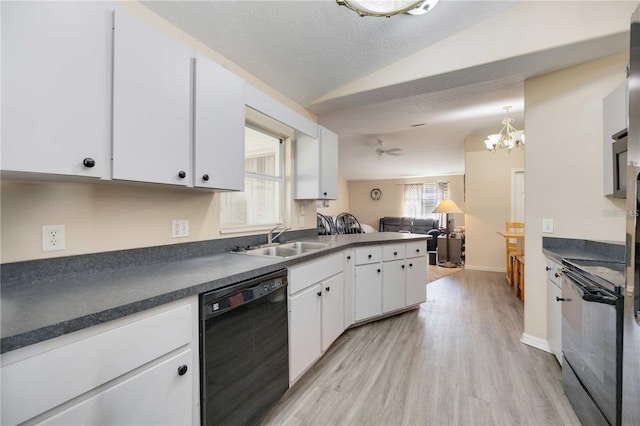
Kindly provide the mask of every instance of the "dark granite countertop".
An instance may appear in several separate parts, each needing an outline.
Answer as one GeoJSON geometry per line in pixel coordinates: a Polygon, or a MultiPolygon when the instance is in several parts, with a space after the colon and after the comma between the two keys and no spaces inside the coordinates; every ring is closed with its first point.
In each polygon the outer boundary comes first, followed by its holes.
{"type": "Polygon", "coordinates": [[[543,253],[557,262],[576,268],[583,274],[604,285],[608,283],[613,287],[624,286],[625,278],[625,244],[620,242],[608,242],[560,238],[543,237],[543,253]]]}
{"type": "Polygon", "coordinates": [[[543,253],[561,264],[563,259],[574,259],[604,261],[621,262],[625,262],[625,246],[623,242],[612,242],[550,237],[543,237],[543,253]]]}
{"type": "Polygon", "coordinates": [[[331,253],[343,250],[351,246],[405,242],[412,240],[428,239],[427,235],[383,232],[367,234],[320,236],[304,239],[332,243],[329,247],[300,256],[282,259],[227,252],[191,257],[173,261],[165,260],[102,270],[99,266],[87,271],[78,270],[64,274],[52,274],[50,278],[45,274],[36,277],[23,274],[9,281],[3,280],[0,298],[0,353],[6,352],[112,320],[180,299],[217,289],[248,279],[331,253]]]}

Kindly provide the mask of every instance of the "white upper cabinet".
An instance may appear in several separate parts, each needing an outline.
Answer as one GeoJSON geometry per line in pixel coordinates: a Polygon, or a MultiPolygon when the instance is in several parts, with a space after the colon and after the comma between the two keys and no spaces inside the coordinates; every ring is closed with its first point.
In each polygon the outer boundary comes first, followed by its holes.
{"type": "Polygon", "coordinates": [[[322,126],[318,126],[318,138],[313,138],[304,134],[297,134],[295,142],[294,159],[295,174],[294,179],[294,199],[337,199],[338,185],[338,136],[322,126]]]}
{"type": "Polygon", "coordinates": [[[321,164],[320,171],[321,177],[320,192],[323,199],[337,199],[338,195],[338,135],[319,125],[318,131],[321,143],[320,152],[321,150],[321,164]]]}
{"type": "Polygon", "coordinates": [[[195,62],[195,96],[194,171],[193,186],[221,189],[244,191],[244,166],[245,144],[244,138],[245,118],[245,81],[221,66],[201,55],[197,55],[195,62]]]}
{"type": "Polygon", "coordinates": [[[614,141],[612,136],[628,127],[628,89],[626,80],[617,86],[612,92],[603,99],[603,195],[608,196],[613,195],[614,191],[613,170],[613,158],[612,145],[614,141]]]}
{"type": "Polygon", "coordinates": [[[111,56],[112,34],[113,4],[105,2],[1,2],[2,75],[1,79],[2,107],[2,149],[1,170],[12,172],[31,172],[60,175],[70,175],[103,178],[109,169],[108,150],[110,140],[111,86],[111,56]]]}
{"type": "Polygon", "coordinates": [[[191,50],[172,38],[118,9],[115,14],[114,47],[113,108],[113,179],[183,185],[188,185],[192,182],[191,169],[191,107],[192,103],[191,88],[191,50]]]}

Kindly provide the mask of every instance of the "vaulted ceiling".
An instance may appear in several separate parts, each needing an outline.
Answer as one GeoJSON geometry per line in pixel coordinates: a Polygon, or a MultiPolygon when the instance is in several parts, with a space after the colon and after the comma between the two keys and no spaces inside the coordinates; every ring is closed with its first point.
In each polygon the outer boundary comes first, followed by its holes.
{"type": "Polygon", "coordinates": [[[602,57],[628,51],[629,18],[638,1],[503,1],[443,0],[430,12],[422,16],[400,15],[389,18],[362,17],[332,0],[260,1],[169,1],[142,1],[146,7],[202,42],[254,76],[317,115],[319,123],[339,134],[340,143],[339,173],[349,180],[385,179],[402,177],[456,174],[464,172],[464,140],[468,137],[482,137],[499,130],[504,106],[509,104],[517,128],[525,127],[523,89],[525,79],[602,57]],[[376,152],[380,139],[386,148],[401,148],[404,155],[379,157],[376,152]]]}

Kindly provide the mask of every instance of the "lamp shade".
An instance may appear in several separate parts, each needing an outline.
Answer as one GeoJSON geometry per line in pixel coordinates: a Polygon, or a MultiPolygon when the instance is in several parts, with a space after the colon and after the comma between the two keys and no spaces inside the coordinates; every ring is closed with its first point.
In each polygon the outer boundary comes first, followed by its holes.
{"type": "Polygon", "coordinates": [[[462,209],[453,201],[453,200],[447,199],[441,201],[438,205],[433,211],[433,213],[463,213],[462,209]]]}

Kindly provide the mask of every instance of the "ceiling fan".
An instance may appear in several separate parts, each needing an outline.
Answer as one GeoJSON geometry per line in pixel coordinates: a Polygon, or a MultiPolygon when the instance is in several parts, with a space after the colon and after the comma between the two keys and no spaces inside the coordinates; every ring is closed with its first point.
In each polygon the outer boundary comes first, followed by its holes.
{"type": "Polygon", "coordinates": [[[388,155],[397,156],[402,155],[402,149],[400,148],[396,148],[384,149],[384,141],[380,139],[377,140],[379,146],[376,149],[376,153],[378,157],[382,157],[384,155],[388,155]]]}

